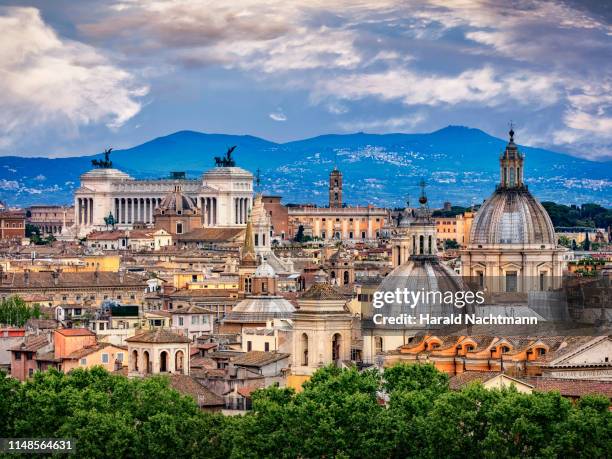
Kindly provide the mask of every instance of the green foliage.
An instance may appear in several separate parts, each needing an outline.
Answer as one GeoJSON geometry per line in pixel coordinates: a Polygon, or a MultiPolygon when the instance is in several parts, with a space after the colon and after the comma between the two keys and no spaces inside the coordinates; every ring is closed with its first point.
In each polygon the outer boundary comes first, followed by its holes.
{"type": "Polygon", "coordinates": [[[224,416],[200,411],[193,401],[169,388],[167,378],[130,379],[110,374],[101,368],[74,371],[67,375],[54,371],[39,373],[23,385],[0,373],[0,437],[70,437],[76,439],[80,457],[114,457],[291,458],[330,457],[345,458],[476,457],[499,458],[538,457],[607,457],[612,449],[612,413],[608,410],[609,400],[601,396],[588,396],[573,404],[556,393],[522,394],[513,388],[506,390],[487,390],[477,382],[460,391],[449,391],[447,376],[437,371],[433,365],[397,365],[380,372],[373,370],[361,372],[354,368],[342,370],[331,366],[319,369],[298,394],[291,389],[271,387],[253,392],[253,411],[243,416],[224,416]],[[383,396],[389,400],[386,406],[379,401],[383,396]]]}
{"type": "Polygon", "coordinates": [[[458,249],[461,247],[460,246],[456,240],[450,239],[445,239],[444,242],[444,248],[447,249],[458,249]]]}
{"type": "Polygon", "coordinates": [[[0,324],[10,325],[20,327],[24,326],[28,319],[33,318],[41,318],[40,304],[35,304],[30,308],[23,299],[17,296],[11,296],[0,301],[0,324]]]}
{"type": "Polygon", "coordinates": [[[451,206],[451,210],[445,210],[441,209],[439,210],[435,210],[432,214],[433,217],[455,217],[455,216],[464,214],[468,209],[469,211],[469,207],[455,206],[451,206]]]}
{"type": "Polygon", "coordinates": [[[587,203],[580,206],[568,206],[551,202],[541,202],[548,213],[555,227],[577,227],[606,228],[612,224],[612,209],[607,209],[597,204],[587,203]]]}

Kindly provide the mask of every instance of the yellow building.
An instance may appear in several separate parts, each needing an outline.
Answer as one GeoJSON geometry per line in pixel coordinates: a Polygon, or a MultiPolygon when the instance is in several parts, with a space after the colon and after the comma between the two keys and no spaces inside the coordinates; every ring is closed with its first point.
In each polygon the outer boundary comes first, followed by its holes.
{"type": "Polygon", "coordinates": [[[120,267],[120,256],[116,255],[81,255],[81,256],[49,258],[7,260],[3,260],[0,264],[5,272],[22,272],[27,269],[30,272],[34,272],[53,271],[60,268],[62,272],[70,273],[89,272],[99,271],[104,272],[118,272],[120,267]]]}
{"type": "Polygon", "coordinates": [[[474,216],[473,211],[468,211],[462,214],[452,217],[435,217],[437,239],[440,241],[447,239],[455,241],[462,247],[466,247],[469,242],[469,237],[474,216]]]}
{"type": "Polygon", "coordinates": [[[87,346],[77,350],[62,358],[62,370],[66,373],[75,368],[90,368],[96,366],[102,366],[108,371],[113,371],[121,368],[124,364],[127,365],[127,348],[106,343],[101,343],[91,346],[87,346]]]}

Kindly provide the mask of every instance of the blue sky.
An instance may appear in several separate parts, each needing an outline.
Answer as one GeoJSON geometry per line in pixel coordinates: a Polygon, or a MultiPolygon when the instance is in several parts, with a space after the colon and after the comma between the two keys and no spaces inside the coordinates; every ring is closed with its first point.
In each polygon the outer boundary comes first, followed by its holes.
{"type": "Polygon", "coordinates": [[[0,155],[53,156],[93,154],[107,146],[128,147],[178,130],[189,129],[207,132],[250,134],[276,141],[288,141],[326,133],[371,132],[427,132],[452,124],[474,126],[505,139],[509,121],[514,120],[520,143],[550,148],[593,159],[612,159],[612,31],[610,8],[598,1],[511,1],[293,0],[202,1],[188,0],[54,0],[0,2],[0,155]]]}

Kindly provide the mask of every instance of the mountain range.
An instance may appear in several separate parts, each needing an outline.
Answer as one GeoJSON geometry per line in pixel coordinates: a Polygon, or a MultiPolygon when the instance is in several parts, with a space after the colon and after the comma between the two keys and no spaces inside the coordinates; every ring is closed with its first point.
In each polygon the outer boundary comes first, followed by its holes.
{"type": "MultiPolygon", "coordinates": [[[[214,157],[223,155],[228,147],[237,145],[234,155],[237,165],[253,172],[259,169],[261,178],[260,191],[283,196],[284,203],[304,203],[325,204],[327,200],[327,183],[329,171],[335,166],[343,172],[344,199],[349,205],[366,204],[389,207],[403,206],[407,199],[414,205],[420,192],[418,184],[424,178],[431,205],[436,207],[447,201],[457,205],[468,205],[482,202],[494,189],[499,177],[499,157],[507,142],[477,129],[459,126],[449,126],[435,132],[423,134],[375,134],[359,133],[340,135],[326,135],[285,143],[277,143],[256,137],[180,131],[131,148],[112,151],[113,166],[139,178],[166,177],[172,171],[185,171],[188,177],[196,178],[214,165],[214,157]]],[[[531,191],[542,201],[550,200],[565,204],[593,202],[612,207],[612,162],[595,162],[544,149],[519,146],[525,157],[525,179],[531,191]]],[[[79,176],[92,168],[91,161],[101,155],[49,159],[11,156],[0,157],[0,198],[11,206],[25,206],[33,204],[71,204],[74,190],[79,187],[79,176]]]]}

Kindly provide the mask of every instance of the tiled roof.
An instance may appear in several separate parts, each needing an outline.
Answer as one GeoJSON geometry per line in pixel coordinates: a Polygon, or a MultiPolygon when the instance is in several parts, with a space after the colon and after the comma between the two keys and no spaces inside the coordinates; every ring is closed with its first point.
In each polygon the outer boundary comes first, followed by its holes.
{"type": "Polygon", "coordinates": [[[536,391],[542,392],[553,391],[558,391],[561,395],[569,397],[579,397],[592,394],[600,394],[612,399],[612,381],[603,381],[576,379],[553,378],[540,377],[536,378],[526,378],[524,379],[534,386],[536,391]]]}
{"type": "Polygon", "coordinates": [[[199,406],[224,406],[224,399],[205,387],[193,377],[188,375],[175,375],[170,376],[170,386],[179,392],[184,395],[190,396],[197,402],[199,406]]]}
{"type": "Polygon", "coordinates": [[[65,328],[63,329],[59,329],[55,331],[65,336],[88,336],[95,335],[95,333],[88,329],[84,328],[75,328],[67,329],[69,328],[65,328]]]}
{"type": "Polygon", "coordinates": [[[169,310],[170,314],[214,314],[214,312],[209,309],[194,305],[190,305],[190,306],[184,308],[180,308],[170,311],[169,310]]]}
{"type": "Polygon", "coordinates": [[[462,388],[473,381],[478,381],[483,383],[503,373],[500,372],[487,371],[465,371],[454,376],[449,379],[449,389],[457,390],[462,388]]]}
{"type": "Polygon", "coordinates": [[[246,387],[242,387],[237,389],[237,393],[246,398],[250,398],[252,393],[260,388],[258,387],[248,386],[246,387]]]}
{"type": "Polygon", "coordinates": [[[66,356],[67,359],[79,359],[98,351],[107,347],[111,346],[125,350],[128,348],[121,346],[113,345],[109,343],[101,343],[91,346],[87,346],[77,350],[66,356]]]}
{"type": "Polygon", "coordinates": [[[190,241],[197,242],[233,242],[243,235],[245,230],[241,228],[199,228],[189,232],[178,236],[178,240],[186,242],[190,241]]]}
{"type": "Polygon", "coordinates": [[[36,336],[27,336],[21,344],[10,349],[11,351],[28,352],[35,352],[49,344],[49,342],[46,335],[40,335],[36,336]]]}
{"type": "Polygon", "coordinates": [[[332,286],[326,283],[315,283],[302,295],[301,295],[300,299],[315,300],[343,300],[346,298],[332,286]]]}
{"type": "Polygon", "coordinates": [[[236,356],[231,362],[235,365],[241,366],[260,367],[270,364],[289,357],[291,354],[259,351],[252,351],[236,356]]]}
{"type": "Polygon", "coordinates": [[[96,231],[92,232],[87,236],[87,240],[91,241],[104,240],[106,241],[111,240],[117,240],[126,237],[126,232],[122,230],[114,230],[112,231],[96,231]]]}
{"type": "Polygon", "coordinates": [[[122,275],[116,272],[108,272],[104,271],[92,272],[61,272],[58,274],[54,272],[42,271],[40,272],[29,272],[27,275],[22,272],[15,272],[5,273],[0,280],[0,288],[24,289],[33,288],[57,288],[78,287],[99,286],[116,287],[127,286],[136,286],[141,287],[146,286],[145,280],[140,276],[126,273],[122,275]],[[54,277],[57,274],[57,286],[54,277]],[[123,282],[120,280],[123,276],[123,282]]]}
{"type": "Polygon", "coordinates": [[[126,339],[126,342],[134,342],[157,343],[189,343],[192,341],[190,339],[183,335],[178,334],[163,328],[145,332],[126,339]]]}

